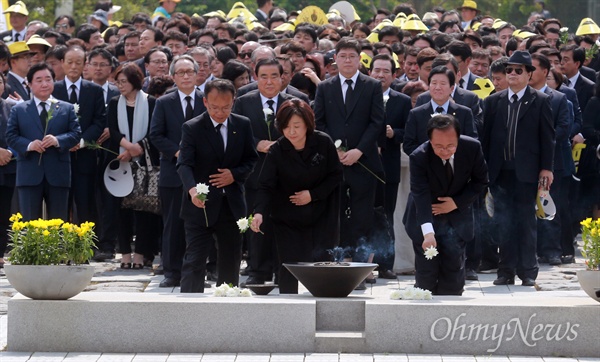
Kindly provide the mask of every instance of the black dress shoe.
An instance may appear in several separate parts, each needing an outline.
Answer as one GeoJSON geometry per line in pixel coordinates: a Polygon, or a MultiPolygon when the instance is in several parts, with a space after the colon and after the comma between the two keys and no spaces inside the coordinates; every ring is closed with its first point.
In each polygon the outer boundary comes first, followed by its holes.
{"type": "Polygon", "coordinates": [[[569,255],[565,256],[561,256],[561,263],[564,264],[570,264],[575,263],[575,259],[573,255],[569,255]]]}
{"type": "Polygon", "coordinates": [[[538,263],[543,264],[547,264],[549,263],[549,259],[548,258],[544,256],[540,256],[539,258],[538,256],[538,263]]]}
{"type": "Polygon", "coordinates": [[[116,256],[112,253],[107,251],[100,251],[96,250],[94,253],[94,257],[93,255],[92,260],[98,262],[102,262],[116,258],[114,257],[116,256]]]}
{"type": "Polygon", "coordinates": [[[513,278],[503,277],[505,276],[500,276],[492,283],[495,285],[513,285],[515,284],[514,277],[513,278]]]}
{"type": "Polygon", "coordinates": [[[466,269],[465,278],[467,280],[477,281],[478,280],[478,276],[474,269],[466,269]]]}
{"type": "Polygon", "coordinates": [[[393,272],[390,270],[379,270],[378,274],[378,278],[387,279],[397,279],[397,275],[393,272]]]}
{"type": "Polygon", "coordinates": [[[212,286],[210,283],[206,282],[204,284],[204,288],[211,288],[212,286]]]}
{"type": "Polygon", "coordinates": [[[180,286],[180,280],[177,280],[173,278],[165,278],[164,280],[160,282],[159,287],[163,288],[167,288],[180,286]]]}
{"type": "Polygon", "coordinates": [[[354,290],[360,290],[358,291],[365,290],[367,289],[364,279],[359,285],[354,288],[354,290]]]}
{"type": "Polygon", "coordinates": [[[563,264],[560,258],[561,257],[556,256],[554,257],[549,257],[548,260],[549,265],[555,266],[563,264]]]}
{"type": "Polygon", "coordinates": [[[248,285],[260,284],[259,285],[265,284],[265,280],[257,277],[251,276],[250,275],[246,281],[241,283],[240,286],[240,287],[244,288],[248,285]]]}
{"type": "Polygon", "coordinates": [[[218,274],[216,272],[212,272],[208,271],[206,273],[206,278],[208,281],[212,281],[216,282],[218,279],[218,274]]]}
{"type": "Polygon", "coordinates": [[[526,278],[522,279],[522,286],[535,286],[535,280],[531,278],[526,278]]]}

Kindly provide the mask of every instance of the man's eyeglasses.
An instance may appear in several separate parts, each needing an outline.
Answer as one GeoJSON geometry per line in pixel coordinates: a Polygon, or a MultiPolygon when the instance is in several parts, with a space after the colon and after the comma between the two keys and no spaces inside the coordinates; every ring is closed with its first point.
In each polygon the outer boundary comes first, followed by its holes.
{"type": "Polygon", "coordinates": [[[156,65],[163,65],[168,64],[168,60],[153,60],[149,62],[156,65]]]}
{"type": "Polygon", "coordinates": [[[523,74],[524,70],[525,69],[520,68],[516,68],[508,67],[505,69],[506,73],[506,74],[510,74],[514,71],[517,75],[519,75],[523,74]]]}
{"type": "Polygon", "coordinates": [[[66,29],[69,28],[69,24],[58,24],[55,26],[56,30],[66,29]]]}
{"type": "Polygon", "coordinates": [[[444,147],[440,145],[433,145],[433,148],[437,151],[444,151],[453,152],[456,150],[457,146],[455,145],[449,145],[445,147],[444,147]]]}
{"type": "Polygon", "coordinates": [[[219,112],[225,113],[229,113],[232,109],[232,104],[231,106],[223,107],[217,107],[210,105],[208,105],[207,108],[209,111],[214,112],[221,111],[219,112]]]}
{"type": "Polygon", "coordinates": [[[241,59],[248,58],[250,58],[252,53],[253,52],[241,52],[238,54],[241,59]]]}
{"type": "Polygon", "coordinates": [[[195,76],[197,72],[194,70],[191,69],[187,70],[180,70],[175,72],[175,75],[182,77],[186,75],[190,76],[195,76]]]}

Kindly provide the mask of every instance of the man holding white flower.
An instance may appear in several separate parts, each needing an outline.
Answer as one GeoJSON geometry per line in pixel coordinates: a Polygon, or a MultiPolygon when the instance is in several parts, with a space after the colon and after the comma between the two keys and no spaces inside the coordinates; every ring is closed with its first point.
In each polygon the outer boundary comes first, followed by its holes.
{"type": "Polygon", "coordinates": [[[460,135],[460,125],[454,116],[447,114],[438,114],[429,120],[427,130],[429,141],[422,144],[410,156],[410,170],[411,190],[403,220],[407,233],[412,240],[415,253],[416,287],[426,289],[437,295],[461,295],[465,284],[465,252],[466,242],[474,237],[472,203],[488,184],[488,173],[481,146],[478,141],[470,137],[460,135]],[[439,253],[436,257],[436,251],[430,248],[436,248],[439,253]]]}
{"type": "Polygon", "coordinates": [[[224,283],[238,285],[241,256],[242,235],[237,228],[236,221],[248,215],[244,195],[244,183],[252,171],[258,157],[255,149],[250,122],[248,118],[231,113],[235,91],[233,84],[227,80],[217,79],[206,84],[204,103],[207,111],[183,124],[181,141],[177,167],[185,191],[181,213],[184,224],[186,239],[186,248],[181,273],[181,293],[203,293],[206,262],[211,244],[215,243],[215,236],[218,250],[217,259],[218,286],[224,283]],[[208,185],[208,193],[205,187],[199,184],[208,185]]]}

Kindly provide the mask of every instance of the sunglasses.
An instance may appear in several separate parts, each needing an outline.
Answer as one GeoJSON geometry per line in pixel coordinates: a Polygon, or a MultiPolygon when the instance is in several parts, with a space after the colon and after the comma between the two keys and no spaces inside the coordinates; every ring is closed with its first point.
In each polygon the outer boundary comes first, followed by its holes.
{"type": "Polygon", "coordinates": [[[519,68],[514,68],[508,67],[505,69],[506,73],[506,74],[510,74],[514,71],[517,75],[519,75],[523,74],[524,70],[525,69],[519,68]]]}
{"type": "Polygon", "coordinates": [[[252,53],[253,52],[242,52],[238,54],[241,59],[242,57],[242,59],[247,57],[250,58],[252,53]]]}

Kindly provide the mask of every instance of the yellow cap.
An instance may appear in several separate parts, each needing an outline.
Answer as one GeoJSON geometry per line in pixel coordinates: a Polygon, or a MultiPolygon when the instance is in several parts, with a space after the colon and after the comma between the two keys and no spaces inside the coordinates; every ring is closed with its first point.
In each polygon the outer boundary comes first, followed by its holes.
{"type": "Polygon", "coordinates": [[[486,78],[476,78],[473,85],[474,89],[472,90],[480,99],[484,99],[492,93],[495,89],[495,88],[491,80],[486,78]]]}
{"type": "Polygon", "coordinates": [[[26,16],[30,15],[25,4],[21,1],[17,1],[17,2],[9,7],[3,12],[4,14],[9,13],[18,13],[26,16]]]}
{"type": "Polygon", "coordinates": [[[393,22],[392,21],[388,19],[384,19],[375,27],[374,27],[372,31],[378,32],[379,31],[383,28],[387,26],[394,26],[393,22]]]}
{"type": "Polygon", "coordinates": [[[379,42],[378,31],[376,32],[374,31],[370,33],[368,37],[367,35],[366,41],[367,39],[371,44],[379,42]]]}
{"type": "Polygon", "coordinates": [[[303,8],[299,16],[295,19],[297,24],[301,23],[306,22],[318,25],[323,25],[328,23],[327,17],[324,11],[320,8],[316,6],[308,6],[303,8]]]}
{"type": "Polygon", "coordinates": [[[517,29],[513,32],[512,36],[519,38],[523,40],[524,40],[532,36],[538,35],[537,34],[530,32],[517,29]]]}
{"type": "Polygon", "coordinates": [[[218,11],[213,11],[205,14],[203,15],[205,18],[216,17],[220,18],[224,21],[225,21],[227,17],[225,13],[221,10],[216,10],[218,11]]]}
{"type": "Polygon", "coordinates": [[[47,41],[43,38],[36,34],[35,34],[31,36],[27,42],[26,41],[27,46],[34,45],[43,45],[48,47],[52,47],[52,45],[47,41]]]}
{"type": "Polygon", "coordinates": [[[420,20],[419,16],[415,14],[411,14],[404,23],[401,28],[402,30],[413,31],[429,31],[428,27],[424,25],[424,23],[420,20]]]}
{"type": "Polygon", "coordinates": [[[493,29],[498,29],[503,26],[507,24],[507,22],[502,20],[499,17],[497,20],[496,18],[492,26],[493,29]]]}
{"type": "Polygon", "coordinates": [[[584,18],[580,23],[575,35],[580,36],[594,34],[600,34],[600,27],[590,18],[584,18]]]}
{"type": "Polygon", "coordinates": [[[252,21],[258,20],[257,19],[245,6],[242,2],[236,2],[233,6],[229,13],[227,14],[227,18],[230,19],[239,18],[237,17],[242,17],[244,20],[249,19],[252,21]]]}
{"type": "Polygon", "coordinates": [[[396,17],[393,22],[393,25],[399,28],[401,28],[405,21],[407,20],[407,16],[402,12],[400,12],[396,17]]]}
{"type": "Polygon", "coordinates": [[[295,31],[295,25],[294,23],[290,21],[291,22],[286,22],[280,25],[273,29],[273,31],[279,31],[283,32],[290,31],[295,31]]]}
{"type": "Polygon", "coordinates": [[[8,45],[8,48],[11,54],[11,56],[15,56],[20,55],[27,54],[31,53],[29,48],[25,41],[17,41],[19,42],[14,42],[8,45]]]}
{"type": "Polygon", "coordinates": [[[476,2],[472,0],[464,0],[463,4],[462,6],[458,8],[458,10],[462,10],[464,8],[475,10],[477,10],[478,11],[476,2]]]}

